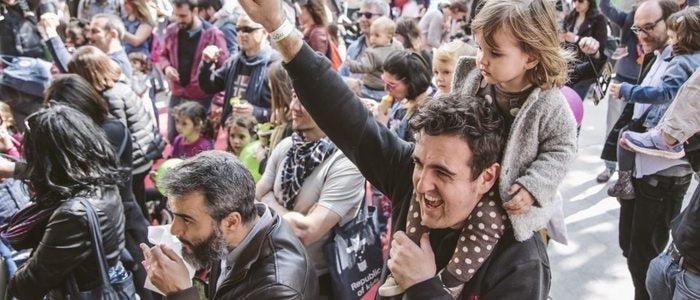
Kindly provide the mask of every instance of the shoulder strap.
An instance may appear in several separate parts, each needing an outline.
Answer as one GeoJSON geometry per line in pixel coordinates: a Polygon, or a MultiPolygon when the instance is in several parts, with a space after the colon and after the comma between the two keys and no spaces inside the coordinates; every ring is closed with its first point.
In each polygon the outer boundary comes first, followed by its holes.
{"type": "Polygon", "coordinates": [[[124,136],[120,145],[117,153],[117,157],[121,157],[126,147],[129,136],[129,132],[127,126],[120,122],[119,123],[123,125],[124,136]]]}
{"type": "Polygon", "coordinates": [[[93,207],[86,198],[81,198],[80,201],[85,208],[88,221],[88,225],[91,236],[92,247],[97,259],[97,264],[101,279],[102,285],[105,288],[111,288],[111,286],[107,272],[107,263],[104,252],[101,231],[100,229],[98,216],[93,207]]]}

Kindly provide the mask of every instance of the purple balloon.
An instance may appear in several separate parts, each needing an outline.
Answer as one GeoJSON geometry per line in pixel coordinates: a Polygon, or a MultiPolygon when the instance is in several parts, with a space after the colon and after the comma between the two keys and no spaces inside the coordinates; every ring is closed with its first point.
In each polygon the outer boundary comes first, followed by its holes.
{"type": "Polygon", "coordinates": [[[577,127],[581,125],[584,113],[583,101],[577,93],[571,88],[567,86],[561,87],[561,92],[566,99],[572,112],[577,124],[577,127]]]}

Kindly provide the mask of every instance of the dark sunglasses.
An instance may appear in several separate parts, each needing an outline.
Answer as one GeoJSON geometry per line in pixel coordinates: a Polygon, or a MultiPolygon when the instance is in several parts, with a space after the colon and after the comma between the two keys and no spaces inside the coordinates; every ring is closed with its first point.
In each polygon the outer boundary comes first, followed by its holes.
{"type": "Polygon", "coordinates": [[[358,18],[363,17],[367,19],[371,19],[373,16],[378,15],[380,15],[375,13],[369,12],[357,12],[355,18],[356,19],[360,19],[358,18]]]}
{"type": "Polygon", "coordinates": [[[258,27],[240,26],[242,27],[237,27],[235,28],[237,32],[250,33],[254,32],[254,31],[262,29],[262,27],[258,27]]]}
{"type": "Polygon", "coordinates": [[[631,26],[631,30],[636,34],[641,34],[642,32],[648,35],[650,31],[651,32],[652,32],[659,22],[663,21],[665,19],[662,17],[656,21],[652,23],[650,23],[640,26],[631,26]]]}

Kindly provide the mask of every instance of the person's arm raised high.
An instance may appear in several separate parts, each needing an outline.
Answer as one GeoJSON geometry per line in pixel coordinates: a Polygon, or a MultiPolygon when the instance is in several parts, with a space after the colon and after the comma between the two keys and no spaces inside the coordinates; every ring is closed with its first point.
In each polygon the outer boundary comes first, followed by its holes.
{"type": "Polygon", "coordinates": [[[284,25],[285,18],[280,0],[240,0],[241,5],[252,19],[263,26],[277,42],[277,48],[285,63],[285,67],[293,81],[295,90],[300,100],[318,125],[357,167],[367,179],[392,199],[400,197],[391,197],[411,191],[410,175],[413,168],[411,155],[414,146],[399,139],[390,131],[376,122],[370,112],[345,84],[340,76],[332,69],[328,60],[314,52],[308,45],[304,45],[301,35],[298,31],[277,30],[288,25],[284,25]],[[287,34],[277,35],[280,31],[287,34]]]}

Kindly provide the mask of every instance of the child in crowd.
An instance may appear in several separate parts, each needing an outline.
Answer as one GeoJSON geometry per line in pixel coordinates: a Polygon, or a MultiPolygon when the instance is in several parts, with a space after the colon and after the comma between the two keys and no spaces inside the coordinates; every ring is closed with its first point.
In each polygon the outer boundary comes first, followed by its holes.
{"type": "Polygon", "coordinates": [[[131,86],[133,91],[142,99],[144,106],[149,111],[149,116],[153,116],[153,120],[155,124],[158,124],[157,108],[156,108],[152,93],[153,84],[152,83],[152,66],[150,58],[145,53],[139,52],[132,52],[127,56],[132,67],[132,72],[131,86]]]}
{"type": "Polygon", "coordinates": [[[435,51],[432,62],[433,77],[434,83],[437,89],[436,95],[443,94],[449,94],[452,90],[452,82],[454,75],[454,71],[460,56],[475,56],[477,51],[471,46],[461,41],[454,41],[441,46],[435,51]]]}
{"type": "MultiPolygon", "coordinates": [[[[643,122],[644,130],[655,127],[672,101],[681,86],[700,65],[700,7],[690,7],[671,15],[666,21],[669,44],[672,48],[672,57],[662,78],[662,84],[655,86],[643,86],[626,83],[611,84],[610,89],[611,95],[616,98],[622,98],[635,104],[635,111],[643,111],[645,115],[643,122]]],[[[618,144],[618,154],[619,176],[618,181],[607,190],[609,196],[627,200],[636,198],[631,180],[635,162],[635,153],[618,144]]],[[[678,154],[669,158],[681,159],[678,154]]],[[[627,131],[622,134],[623,139],[627,131]]],[[[633,130],[640,130],[640,127],[633,130]]]]}
{"type": "MultiPolygon", "coordinates": [[[[554,6],[549,0],[514,0],[510,1],[487,1],[472,22],[472,31],[479,48],[476,58],[461,58],[456,69],[454,90],[459,93],[479,96],[498,108],[505,120],[504,124],[510,131],[502,159],[498,191],[481,200],[465,223],[453,257],[444,269],[438,272],[442,281],[455,298],[461,294],[461,290],[485,261],[502,235],[509,216],[515,238],[519,241],[527,240],[550,223],[555,223],[548,233],[556,240],[565,242],[562,203],[557,191],[576,150],[576,124],[567,104],[559,89],[567,80],[567,58],[573,56],[559,47],[554,6]]],[[[418,202],[414,203],[409,215],[406,234],[417,244],[425,230],[421,224],[418,202]]]]}
{"type": "Polygon", "coordinates": [[[0,151],[5,154],[18,158],[21,158],[21,136],[16,130],[14,117],[13,117],[10,106],[4,102],[0,101],[0,151]]]}
{"type": "Polygon", "coordinates": [[[359,61],[354,61],[347,58],[346,64],[351,72],[356,73],[363,73],[361,79],[363,83],[361,89],[363,97],[380,101],[381,97],[385,95],[384,84],[381,78],[383,65],[388,56],[403,48],[397,43],[392,43],[396,29],[396,25],[392,20],[387,17],[380,17],[371,24],[370,31],[369,44],[371,48],[367,49],[359,61]]]}
{"type": "Polygon", "coordinates": [[[65,32],[65,46],[67,47],[68,51],[72,53],[73,51],[81,46],[88,44],[88,41],[86,37],[86,33],[88,29],[88,24],[83,21],[78,19],[72,18],[66,27],[65,32]]]}
{"type": "Polygon", "coordinates": [[[239,156],[244,147],[250,143],[251,141],[255,139],[257,121],[254,117],[245,115],[232,115],[226,120],[225,125],[228,136],[227,151],[232,152],[234,155],[239,156]]]}
{"type": "Polygon", "coordinates": [[[173,113],[176,123],[176,130],[178,134],[173,143],[170,158],[186,158],[194,156],[201,152],[214,149],[212,140],[214,131],[213,124],[208,120],[206,110],[200,103],[193,101],[187,101],[173,108],[173,113]]]}
{"type": "Polygon", "coordinates": [[[658,126],[645,133],[638,133],[627,131],[623,134],[622,141],[627,146],[636,152],[671,159],[679,159],[685,156],[684,142],[700,131],[700,105],[695,104],[700,97],[700,69],[695,72],[681,88],[676,97],[664,115],[658,126]]]}
{"type": "Polygon", "coordinates": [[[260,167],[260,161],[265,155],[264,150],[260,142],[256,138],[257,121],[254,117],[246,115],[232,115],[226,120],[225,125],[228,136],[227,143],[227,150],[233,153],[239,158],[252,174],[255,182],[259,180],[261,176],[260,167]]]}

